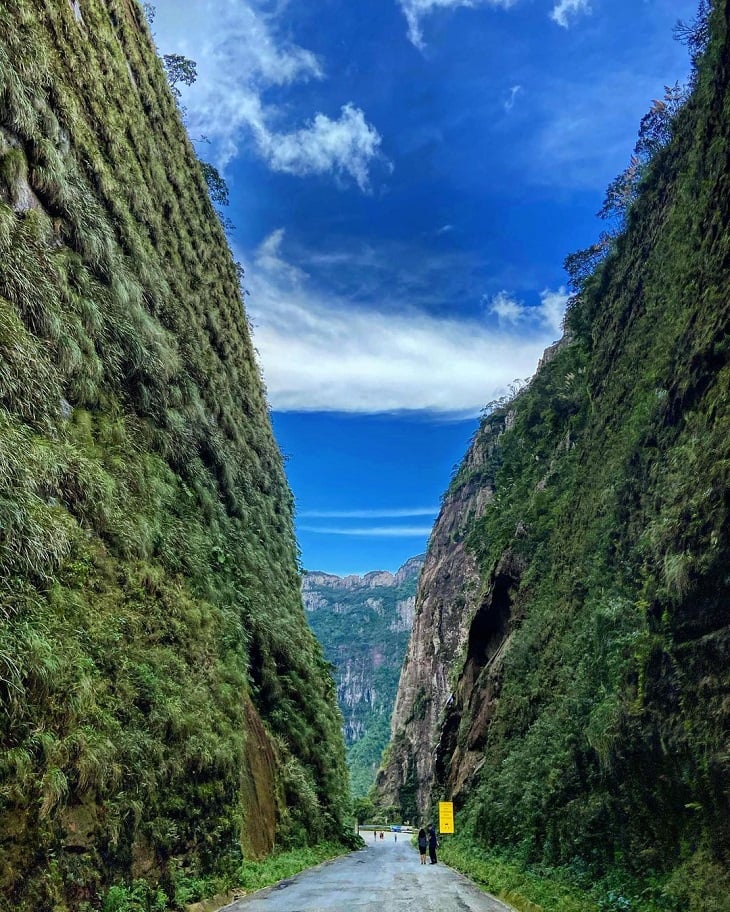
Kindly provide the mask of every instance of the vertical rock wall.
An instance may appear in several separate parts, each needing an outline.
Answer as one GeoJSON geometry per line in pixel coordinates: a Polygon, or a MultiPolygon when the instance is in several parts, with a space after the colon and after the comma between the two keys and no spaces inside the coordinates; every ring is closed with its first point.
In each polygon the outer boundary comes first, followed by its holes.
{"type": "Polygon", "coordinates": [[[488,437],[475,439],[447,493],[432,533],[416,596],[415,617],[400,677],[391,726],[391,741],[385,764],[377,779],[377,790],[383,803],[402,806],[405,818],[418,819],[429,809],[436,748],[440,738],[440,722],[452,692],[459,659],[463,657],[471,618],[481,600],[481,580],[476,562],[465,546],[465,537],[470,525],[481,517],[492,495],[495,445],[503,426],[495,426],[488,437]]]}

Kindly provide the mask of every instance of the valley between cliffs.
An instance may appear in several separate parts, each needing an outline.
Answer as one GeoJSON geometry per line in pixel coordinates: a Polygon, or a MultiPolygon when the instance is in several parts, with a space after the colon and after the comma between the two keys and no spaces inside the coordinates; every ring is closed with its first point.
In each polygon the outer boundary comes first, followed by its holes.
{"type": "Polygon", "coordinates": [[[380,757],[389,739],[389,728],[401,665],[414,617],[416,585],[423,565],[423,555],[409,559],[396,573],[375,571],[359,576],[340,577],[319,572],[310,572],[304,575],[302,585],[304,603],[309,623],[322,645],[326,658],[333,664],[339,705],[344,721],[344,732],[353,795],[366,796],[373,784],[380,757]]]}

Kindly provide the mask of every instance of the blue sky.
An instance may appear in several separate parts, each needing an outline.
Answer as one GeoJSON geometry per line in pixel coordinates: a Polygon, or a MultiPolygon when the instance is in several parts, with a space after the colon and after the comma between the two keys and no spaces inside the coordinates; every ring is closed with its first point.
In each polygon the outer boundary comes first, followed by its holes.
{"type": "Polygon", "coordinates": [[[482,407],[533,373],[543,349],[558,337],[567,294],[562,263],[566,255],[595,241],[602,226],[596,217],[607,183],[628,164],[641,117],[669,83],[687,76],[687,51],[671,38],[676,19],[693,19],[696,0],[309,0],[157,0],[153,30],[160,53],[182,53],[198,62],[198,80],[191,88],[181,87],[189,131],[200,156],[222,169],[230,188],[231,245],[246,271],[247,305],[279,441],[297,504],[297,529],[304,567],[341,574],[395,568],[424,548],[452,467],[462,458],[482,407]]]}

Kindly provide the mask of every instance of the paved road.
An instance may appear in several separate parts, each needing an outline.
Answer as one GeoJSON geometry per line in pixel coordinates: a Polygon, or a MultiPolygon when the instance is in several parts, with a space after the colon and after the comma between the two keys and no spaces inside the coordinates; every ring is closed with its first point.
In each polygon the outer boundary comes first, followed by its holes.
{"type": "Polygon", "coordinates": [[[481,891],[461,875],[442,864],[421,866],[417,851],[412,848],[406,834],[400,834],[397,844],[389,832],[383,841],[373,842],[371,835],[363,834],[368,841],[365,848],[301,874],[267,889],[238,900],[224,908],[221,912],[348,912],[352,910],[379,912],[509,912],[509,907],[481,891]]]}

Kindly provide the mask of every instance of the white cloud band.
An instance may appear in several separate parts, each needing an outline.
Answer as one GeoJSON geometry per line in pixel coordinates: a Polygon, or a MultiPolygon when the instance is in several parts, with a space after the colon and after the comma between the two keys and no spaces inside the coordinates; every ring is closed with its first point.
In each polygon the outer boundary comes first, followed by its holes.
{"type": "Polygon", "coordinates": [[[254,341],[260,356],[271,407],[280,411],[336,411],[374,414],[409,410],[454,415],[475,415],[489,401],[504,394],[514,379],[531,376],[545,347],[560,336],[559,326],[567,295],[563,292],[543,292],[540,306],[526,307],[514,301],[511,317],[494,326],[494,319],[462,319],[425,313],[402,301],[382,301],[382,308],[364,307],[314,289],[303,271],[282,259],[283,230],[272,233],[258,250],[247,272],[248,308],[254,324],[254,341]]]}
{"type": "Polygon", "coordinates": [[[402,527],[395,526],[367,527],[320,527],[300,526],[298,530],[312,533],[343,536],[366,537],[411,538],[420,538],[431,535],[432,526],[424,526],[402,527]]]}

